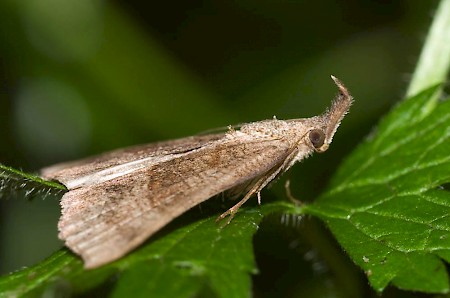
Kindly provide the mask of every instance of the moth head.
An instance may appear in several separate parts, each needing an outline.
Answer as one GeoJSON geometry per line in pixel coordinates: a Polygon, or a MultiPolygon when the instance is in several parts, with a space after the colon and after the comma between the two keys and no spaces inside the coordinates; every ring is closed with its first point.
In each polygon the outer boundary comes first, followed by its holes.
{"type": "Polygon", "coordinates": [[[327,150],[341,121],[348,111],[353,101],[352,97],[345,86],[335,76],[331,76],[338,88],[339,92],[333,101],[331,106],[323,115],[311,118],[313,123],[317,125],[309,130],[306,137],[309,146],[316,152],[323,152],[327,150]]]}
{"type": "Polygon", "coordinates": [[[318,128],[316,128],[309,131],[308,134],[307,138],[309,142],[311,147],[317,152],[323,152],[327,150],[330,144],[326,142],[326,134],[325,130],[318,128]]]}
{"type": "Polygon", "coordinates": [[[323,115],[319,116],[323,125],[319,128],[312,129],[309,133],[309,138],[316,152],[323,152],[327,150],[340,123],[344,117],[348,112],[351,105],[353,101],[353,98],[350,94],[348,90],[340,80],[333,76],[330,76],[333,80],[338,88],[338,93],[333,101],[331,106],[323,115]]]}

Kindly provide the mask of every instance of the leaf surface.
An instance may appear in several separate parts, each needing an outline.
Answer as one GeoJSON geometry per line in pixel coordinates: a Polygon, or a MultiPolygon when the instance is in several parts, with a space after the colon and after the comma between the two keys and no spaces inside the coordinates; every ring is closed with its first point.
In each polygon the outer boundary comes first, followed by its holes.
{"type": "Polygon", "coordinates": [[[258,224],[265,214],[276,212],[283,212],[300,214],[302,209],[285,203],[272,203],[265,206],[245,209],[237,215],[233,221],[225,227],[215,223],[216,215],[196,221],[156,240],[152,240],[134,252],[115,262],[94,270],[83,270],[81,260],[66,249],[61,249],[46,260],[32,267],[15,272],[0,278],[0,296],[28,296],[35,297],[50,293],[85,293],[89,291],[107,288],[112,288],[109,294],[115,297],[135,296],[182,297],[191,297],[200,293],[221,297],[251,297],[251,274],[257,272],[253,255],[252,237],[258,228],[258,224]]]}
{"type": "Polygon", "coordinates": [[[442,186],[450,181],[450,101],[437,102],[435,98],[439,88],[433,87],[401,103],[380,123],[378,130],[347,159],[333,179],[330,187],[307,211],[320,217],[325,221],[341,245],[357,264],[363,268],[371,284],[376,290],[381,291],[390,283],[402,289],[435,293],[446,293],[449,289],[447,272],[443,260],[450,261],[450,193],[442,186]]]}

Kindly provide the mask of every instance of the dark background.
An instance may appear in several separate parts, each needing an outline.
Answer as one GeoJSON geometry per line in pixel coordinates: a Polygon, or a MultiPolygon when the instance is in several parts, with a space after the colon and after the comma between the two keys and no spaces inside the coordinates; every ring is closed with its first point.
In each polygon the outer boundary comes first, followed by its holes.
{"type": "MultiPolygon", "coordinates": [[[[344,81],[357,100],[339,130],[329,151],[294,167],[288,175],[295,196],[306,201],[314,199],[324,188],[328,179],[342,159],[369,133],[379,117],[402,98],[421,49],[437,1],[287,1],[230,1],[216,0],[194,1],[107,1],[8,0],[0,2],[0,163],[33,172],[52,163],[81,157],[124,146],[190,135],[212,128],[271,118],[274,114],[280,119],[307,117],[321,113],[329,104],[336,90],[329,76],[333,74],[344,81]]],[[[39,262],[62,245],[57,238],[56,224],[59,216],[59,205],[56,199],[36,199],[31,202],[18,198],[0,201],[0,274],[39,262]]],[[[281,225],[277,217],[272,225],[265,223],[255,239],[257,258],[261,273],[255,280],[255,293],[276,294],[264,288],[265,280],[277,278],[284,295],[301,292],[298,282],[305,279],[299,269],[285,268],[286,264],[301,266],[328,281],[327,266],[316,259],[313,248],[303,247],[304,258],[297,262],[299,251],[290,256],[292,243],[308,242],[295,226],[281,225]]],[[[263,195],[277,194],[280,199],[286,199],[281,181],[263,195]]],[[[351,272],[358,272],[350,264],[346,264],[351,272]]],[[[326,233],[317,222],[313,226],[326,233]]]]}

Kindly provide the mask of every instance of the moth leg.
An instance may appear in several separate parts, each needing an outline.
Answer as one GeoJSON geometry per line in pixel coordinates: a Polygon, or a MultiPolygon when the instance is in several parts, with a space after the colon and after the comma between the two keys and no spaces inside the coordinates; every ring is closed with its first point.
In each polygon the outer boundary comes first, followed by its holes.
{"type": "Polygon", "coordinates": [[[224,225],[224,226],[229,224],[239,209],[254,193],[254,191],[252,190],[245,195],[245,197],[232,207],[225,212],[220,215],[216,220],[216,222],[217,222],[223,219],[228,216],[229,216],[227,221],[224,225]]]}
{"type": "Polygon", "coordinates": [[[295,198],[292,194],[290,187],[290,179],[286,180],[284,187],[285,186],[286,195],[290,201],[296,205],[303,205],[303,202],[295,198]]]}
{"type": "MultiPolygon", "coordinates": [[[[229,224],[238,210],[252,195],[256,193],[258,198],[258,204],[261,205],[261,198],[260,191],[271,181],[276,177],[284,167],[284,164],[275,167],[260,178],[256,181],[241,201],[219,216],[216,220],[217,222],[223,219],[228,216],[229,217],[225,225],[229,224]]],[[[291,159],[287,159],[283,161],[285,163],[291,159]]]]}
{"type": "Polygon", "coordinates": [[[242,200],[241,200],[236,204],[218,217],[215,222],[217,222],[223,219],[228,216],[229,216],[228,220],[227,221],[224,225],[228,225],[231,221],[239,209],[253,194],[257,193],[258,195],[258,199],[260,200],[260,194],[261,186],[265,184],[263,183],[266,181],[265,176],[264,178],[259,180],[247,193],[242,200]]]}

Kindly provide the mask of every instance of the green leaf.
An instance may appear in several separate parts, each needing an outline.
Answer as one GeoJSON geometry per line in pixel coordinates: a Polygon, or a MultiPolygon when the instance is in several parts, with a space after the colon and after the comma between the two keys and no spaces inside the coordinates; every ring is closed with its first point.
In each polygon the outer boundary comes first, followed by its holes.
{"type": "Polygon", "coordinates": [[[312,205],[307,207],[307,212],[317,215],[325,221],[341,245],[356,263],[363,268],[371,284],[376,290],[381,291],[390,283],[402,289],[435,293],[445,293],[449,291],[448,276],[443,260],[450,261],[450,193],[441,186],[450,181],[450,101],[436,102],[436,93],[440,91],[439,86],[430,88],[414,97],[404,101],[391,112],[380,124],[377,132],[362,144],[344,163],[332,181],[330,188],[312,205]]]}
{"type": "Polygon", "coordinates": [[[17,195],[19,193],[29,199],[39,196],[59,195],[66,191],[66,188],[62,185],[56,182],[48,181],[43,179],[38,176],[22,172],[22,171],[0,164],[0,199],[5,198],[10,198],[17,195]]]}
{"type": "Polygon", "coordinates": [[[132,295],[146,297],[190,297],[200,293],[222,297],[251,297],[251,273],[257,272],[253,256],[252,238],[263,215],[275,212],[282,212],[301,214],[303,209],[284,203],[274,203],[255,208],[243,209],[230,224],[223,228],[215,223],[216,215],[196,221],[145,245],[127,256],[113,263],[94,270],[83,270],[81,260],[66,249],[62,249],[38,265],[11,274],[0,278],[0,296],[40,296],[44,294],[67,293],[83,293],[97,288],[114,280],[113,287],[110,293],[112,296],[121,297],[132,295]],[[116,279],[117,273],[120,273],[120,278],[116,279]]]}

